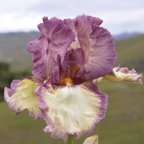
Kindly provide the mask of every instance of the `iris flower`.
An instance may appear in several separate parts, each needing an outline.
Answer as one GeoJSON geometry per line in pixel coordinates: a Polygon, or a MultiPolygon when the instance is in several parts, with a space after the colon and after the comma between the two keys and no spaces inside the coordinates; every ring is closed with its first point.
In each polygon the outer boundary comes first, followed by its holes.
{"type": "Polygon", "coordinates": [[[21,80],[14,80],[11,84],[10,88],[5,88],[4,97],[10,108],[14,110],[18,113],[26,109],[29,111],[30,116],[36,119],[39,118],[44,119],[46,126],[43,132],[50,133],[52,137],[66,140],[69,135],[74,135],[77,137],[81,137],[82,135],[92,133],[96,124],[104,118],[108,102],[108,95],[98,90],[98,83],[104,78],[111,81],[127,81],[142,84],[142,74],[137,74],[135,70],[129,70],[128,68],[114,67],[114,64],[116,60],[115,44],[112,36],[108,30],[100,26],[102,22],[102,20],[98,18],[90,16],[82,15],[72,19],[66,19],[62,20],[55,17],[50,19],[46,17],[43,18],[43,22],[38,25],[41,34],[39,38],[30,42],[27,46],[28,51],[32,57],[32,76],[21,80]]]}

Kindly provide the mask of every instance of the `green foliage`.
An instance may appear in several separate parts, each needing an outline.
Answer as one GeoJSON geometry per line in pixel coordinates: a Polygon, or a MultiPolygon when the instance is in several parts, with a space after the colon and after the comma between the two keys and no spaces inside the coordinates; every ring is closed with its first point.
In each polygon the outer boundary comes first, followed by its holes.
{"type": "Polygon", "coordinates": [[[0,62],[0,101],[4,100],[3,99],[3,97],[4,87],[9,85],[13,78],[14,77],[12,73],[10,72],[9,71],[10,65],[9,64],[4,62],[0,62]]]}
{"type": "Polygon", "coordinates": [[[10,66],[8,63],[4,62],[0,62],[0,70],[3,71],[8,71],[10,66]]]}
{"type": "Polygon", "coordinates": [[[30,72],[26,71],[18,72],[11,72],[10,69],[10,64],[9,64],[5,62],[0,62],[0,101],[4,100],[3,99],[4,87],[9,87],[12,80],[15,79],[20,79],[30,75],[30,72]]]}

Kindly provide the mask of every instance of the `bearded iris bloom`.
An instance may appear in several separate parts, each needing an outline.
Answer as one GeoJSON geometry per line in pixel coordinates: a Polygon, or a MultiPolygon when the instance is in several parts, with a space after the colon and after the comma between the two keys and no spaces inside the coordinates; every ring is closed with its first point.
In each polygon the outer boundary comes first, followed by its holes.
{"type": "Polygon", "coordinates": [[[67,139],[69,135],[75,135],[79,137],[85,134],[92,133],[96,124],[104,118],[108,101],[108,96],[98,90],[98,83],[104,78],[111,81],[127,81],[142,84],[142,74],[137,74],[135,70],[130,70],[127,68],[113,67],[116,60],[115,44],[111,34],[104,27],[100,27],[102,20],[95,17],[82,15],[72,19],[66,19],[62,20],[54,17],[50,19],[46,17],[43,18],[43,22],[37,26],[42,35],[37,39],[30,42],[27,46],[27,48],[32,57],[32,72],[33,76],[20,80],[14,80],[11,84],[11,88],[5,88],[5,99],[9,106],[18,113],[26,109],[29,111],[30,116],[36,119],[39,118],[44,119],[46,123],[44,130],[47,133],[51,133],[51,136],[57,138],[67,139]]]}

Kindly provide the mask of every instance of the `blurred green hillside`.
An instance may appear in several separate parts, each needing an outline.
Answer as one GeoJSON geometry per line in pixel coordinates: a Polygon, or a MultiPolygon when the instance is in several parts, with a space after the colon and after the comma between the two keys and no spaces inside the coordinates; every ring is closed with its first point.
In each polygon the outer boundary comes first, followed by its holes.
{"type": "Polygon", "coordinates": [[[133,68],[133,67],[140,71],[144,71],[144,35],[139,35],[137,36],[130,37],[128,38],[123,40],[117,41],[116,45],[116,49],[118,54],[118,58],[117,63],[118,64],[125,66],[129,66],[129,67],[133,68]]]}
{"type": "MultiPolygon", "coordinates": [[[[105,80],[100,83],[100,90],[105,93],[109,94],[109,103],[108,108],[105,119],[101,120],[103,121],[97,125],[95,129],[95,134],[99,134],[99,143],[102,144],[144,144],[144,90],[144,86],[135,84],[123,83],[111,83],[105,80]]],[[[43,127],[44,129],[45,123],[41,120],[34,120],[28,116],[26,111],[17,116],[14,111],[9,109],[5,102],[0,102],[0,144],[62,144],[62,141],[59,141],[51,139],[50,136],[41,131],[43,127]]],[[[7,40],[4,39],[2,40],[0,35],[0,59],[5,60],[11,63],[12,69],[7,70],[11,73],[14,73],[15,76],[11,76],[14,78],[18,75],[11,70],[24,70],[30,68],[30,58],[25,49],[24,48],[26,43],[30,40],[34,39],[37,34],[32,34],[31,36],[25,35],[27,37],[21,36],[10,36],[9,35],[10,39],[8,39],[8,35],[5,36],[7,40]],[[3,49],[5,46],[5,50],[3,49]]],[[[123,66],[133,67],[140,72],[144,72],[144,35],[140,35],[138,36],[129,38],[122,40],[116,41],[116,48],[118,53],[118,57],[117,64],[123,66]]],[[[75,141],[75,144],[82,144],[84,138],[75,141]]],[[[1,82],[2,78],[6,81],[1,74],[0,77],[1,82]]],[[[20,77],[25,75],[18,74],[20,77]]],[[[8,85],[8,83],[5,84],[8,85]]]]}
{"type": "Polygon", "coordinates": [[[31,65],[30,60],[31,62],[31,58],[29,54],[26,49],[26,44],[30,41],[36,39],[38,36],[38,32],[30,32],[26,33],[20,32],[18,33],[4,33],[0,34],[0,61],[4,61],[10,63],[11,65],[11,69],[15,71],[19,71],[27,69],[30,69],[31,65]]]}

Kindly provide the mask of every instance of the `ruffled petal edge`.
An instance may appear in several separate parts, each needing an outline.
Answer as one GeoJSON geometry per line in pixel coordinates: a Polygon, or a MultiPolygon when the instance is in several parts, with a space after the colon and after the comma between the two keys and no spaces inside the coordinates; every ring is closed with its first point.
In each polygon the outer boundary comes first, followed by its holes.
{"type": "Polygon", "coordinates": [[[134,83],[141,84],[143,83],[143,78],[142,74],[138,74],[135,70],[135,69],[130,70],[126,67],[122,67],[122,68],[119,66],[115,67],[114,67],[111,72],[107,75],[105,77],[106,79],[112,81],[117,82],[126,81],[134,83]]]}
{"type": "MultiPolygon", "coordinates": [[[[78,131],[76,130],[70,130],[63,132],[61,130],[66,128],[62,128],[58,130],[57,127],[58,127],[53,120],[49,114],[49,111],[51,111],[51,108],[52,98],[50,102],[48,99],[49,95],[51,98],[54,97],[55,97],[55,93],[59,94],[55,91],[59,91],[59,92],[63,98],[64,94],[63,90],[66,91],[68,90],[68,86],[67,88],[61,87],[54,89],[56,88],[49,86],[51,87],[41,87],[37,88],[37,95],[39,95],[40,105],[40,107],[44,114],[44,118],[46,122],[48,125],[44,128],[44,132],[49,133],[51,133],[51,136],[54,138],[61,138],[65,140],[67,139],[69,135],[76,135],[78,138],[82,136],[83,135],[92,133],[94,129],[96,124],[102,120],[104,118],[107,107],[108,100],[108,96],[107,95],[102,93],[98,91],[97,87],[91,82],[83,84],[80,85],[82,91],[84,91],[88,94],[95,96],[96,100],[97,99],[96,103],[97,102],[99,106],[96,108],[97,114],[93,117],[96,117],[93,119],[95,119],[86,129],[82,129],[78,131]],[[63,96],[62,94],[63,92],[63,96]]],[[[76,86],[75,87],[74,85],[73,90],[76,91],[76,86]]],[[[67,126],[70,126],[70,122],[69,125],[67,126]]],[[[55,112],[58,113],[58,112],[59,111],[55,112]]],[[[59,106],[59,103],[58,104],[59,106]]]]}
{"type": "Polygon", "coordinates": [[[22,80],[13,80],[11,84],[10,88],[5,87],[4,92],[4,98],[7,103],[9,107],[10,108],[14,110],[17,114],[27,109],[29,111],[29,115],[35,119],[40,118],[42,118],[43,115],[39,107],[39,103],[38,98],[34,91],[35,91],[36,85],[36,83],[29,79],[24,79],[22,80]]]}

